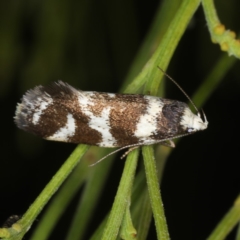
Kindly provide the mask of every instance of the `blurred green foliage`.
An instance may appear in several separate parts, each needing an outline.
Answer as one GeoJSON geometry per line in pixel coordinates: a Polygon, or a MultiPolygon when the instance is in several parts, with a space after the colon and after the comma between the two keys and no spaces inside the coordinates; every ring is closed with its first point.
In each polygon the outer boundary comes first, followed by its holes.
{"type": "MultiPolygon", "coordinates": [[[[71,152],[75,145],[47,142],[18,130],[13,122],[13,118],[16,104],[25,91],[39,84],[43,85],[61,79],[80,89],[110,92],[117,92],[125,81],[131,81],[145,63],[145,59],[135,66],[136,59],[150,57],[151,53],[146,57],[140,54],[150,36],[149,30],[157,12],[161,12],[160,21],[161,31],[156,42],[160,41],[181,1],[173,1],[166,7],[166,1],[114,1],[64,0],[22,1],[10,0],[0,2],[0,84],[1,126],[0,195],[0,221],[4,222],[11,214],[23,214],[71,152]]],[[[239,153],[238,149],[239,121],[239,79],[240,71],[239,64],[220,51],[219,46],[212,45],[202,9],[200,6],[181,40],[167,71],[190,95],[196,91],[206,77],[215,70],[215,65],[219,64],[214,76],[223,80],[216,83],[215,91],[208,99],[204,108],[210,123],[209,128],[206,132],[184,139],[174,151],[167,166],[162,185],[163,200],[172,239],[205,239],[231,205],[239,191],[239,153]],[[228,64],[230,71],[223,68],[228,64]]],[[[116,159],[105,188],[87,233],[89,237],[111,207],[124,162],[116,159]]],[[[216,1],[216,8],[221,21],[229,28],[239,32],[239,17],[240,1],[216,1]]],[[[52,239],[61,238],[66,232],[78,201],[76,197],[58,225],[52,239]]],[[[167,83],[165,95],[170,98],[186,101],[177,88],[167,83]]],[[[157,47],[153,44],[152,53],[157,47]]],[[[234,239],[233,233],[228,239],[234,239]]]]}

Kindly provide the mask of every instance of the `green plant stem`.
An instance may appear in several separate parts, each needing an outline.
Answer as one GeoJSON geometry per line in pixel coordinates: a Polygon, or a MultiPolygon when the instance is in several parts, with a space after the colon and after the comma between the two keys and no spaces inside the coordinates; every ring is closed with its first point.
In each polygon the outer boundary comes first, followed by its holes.
{"type": "MultiPolygon", "coordinates": [[[[197,0],[184,0],[181,5],[169,27],[169,28],[159,46],[153,56],[147,64],[148,65],[154,65],[154,67],[159,66],[163,69],[166,69],[178,44],[178,43],[186,29],[191,19],[199,5],[201,1],[197,0]]],[[[152,68],[148,73],[146,77],[147,81],[145,87],[144,92],[156,95],[163,75],[163,73],[158,70],[152,68]],[[159,77],[159,73],[160,75],[162,77],[159,77]]]]}
{"type": "MultiPolygon", "coordinates": [[[[147,81],[145,86],[144,93],[147,94],[157,95],[160,83],[163,73],[158,70],[156,66],[161,66],[161,68],[166,69],[178,44],[179,41],[188,25],[190,20],[201,2],[198,0],[184,0],[179,8],[166,33],[164,37],[151,58],[147,63],[143,70],[125,90],[125,92],[132,92],[136,91],[136,84],[140,84],[137,86],[142,86],[143,82],[147,81]]],[[[144,161],[146,170],[149,193],[153,211],[157,233],[158,239],[169,239],[169,235],[160,194],[159,189],[158,179],[156,169],[153,152],[151,147],[143,147],[144,161]],[[147,158],[151,159],[151,161],[146,161],[147,158]]]]}
{"type": "Polygon", "coordinates": [[[130,196],[134,178],[137,165],[137,164],[139,149],[137,149],[129,153],[129,154],[126,161],[123,172],[115,199],[106,225],[101,239],[104,240],[112,240],[116,239],[118,234],[119,230],[128,202],[129,196],[130,196]]]}
{"type": "MultiPolygon", "coordinates": [[[[120,93],[126,88],[127,84],[131,83],[132,81],[143,67],[155,51],[162,39],[165,33],[168,29],[171,22],[175,15],[178,10],[182,0],[169,0],[165,1],[161,1],[156,12],[155,18],[147,35],[131,66],[126,78],[121,88],[120,93]]],[[[141,79],[144,80],[140,83],[135,81],[132,86],[133,90],[128,93],[137,93],[136,89],[138,89],[145,83],[145,79],[141,79]]]]}
{"type": "Polygon", "coordinates": [[[219,223],[212,233],[207,239],[208,240],[220,240],[225,239],[228,234],[236,225],[240,220],[240,194],[235,201],[233,206],[227,213],[224,217],[219,223]]]}
{"type": "Polygon", "coordinates": [[[64,183],[60,190],[58,191],[44,213],[44,214],[41,219],[41,220],[38,224],[36,229],[31,237],[31,240],[43,240],[48,239],[48,238],[59,219],[62,215],[71,200],[79,189],[80,187],[83,183],[86,177],[88,168],[86,161],[81,161],[78,165],[74,170],[74,171],[68,178],[64,183]]]}
{"type": "Polygon", "coordinates": [[[205,15],[208,25],[212,27],[213,28],[221,23],[220,22],[220,21],[217,15],[217,14],[214,4],[213,0],[202,0],[202,3],[205,15]]]}
{"type": "Polygon", "coordinates": [[[150,146],[144,146],[143,149],[143,155],[145,168],[147,183],[149,194],[150,199],[156,228],[158,240],[168,240],[170,239],[167,226],[166,219],[164,213],[163,203],[161,197],[160,192],[160,188],[158,180],[158,176],[154,157],[153,148],[150,146]]]}
{"type": "Polygon", "coordinates": [[[222,51],[227,51],[229,55],[229,56],[234,55],[235,57],[240,58],[240,44],[239,40],[236,40],[236,36],[235,32],[228,30],[226,30],[224,25],[222,24],[221,23],[217,15],[213,0],[202,0],[202,4],[206,19],[208,27],[211,37],[212,41],[219,44],[222,51]]]}
{"type": "MultiPolygon", "coordinates": [[[[17,237],[13,236],[7,239],[20,239],[24,236],[24,235],[30,228],[32,224],[43,208],[47,203],[52,196],[58,189],[80,160],[83,155],[87,150],[90,147],[86,145],[78,145],[71,155],[69,157],[47,185],[46,186],[34,202],[23,216],[18,222],[19,233],[16,233],[17,237]]],[[[6,236],[2,236],[0,231],[0,237],[4,238],[6,236]]],[[[10,230],[11,232],[11,227],[10,230]]]]}
{"type": "Polygon", "coordinates": [[[126,93],[136,92],[136,82],[140,88],[145,81],[146,81],[144,93],[147,94],[156,95],[158,91],[159,87],[163,74],[156,66],[160,66],[162,69],[166,69],[178,44],[179,41],[188,25],[190,20],[198,7],[200,3],[200,0],[184,0],[181,5],[169,27],[169,28],[164,37],[151,58],[146,64],[143,70],[133,81],[125,90],[126,93]]]}
{"type": "MultiPolygon", "coordinates": [[[[110,156],[107,160],[102,162],[102,163],[92,167],[87,166],[90,170],[90,173],[87,179],[83,194],[81,196],[79,203],[77,207],[69,230],[67,235],[66,240],[77,240],[84,239],[84,235],[88,226],[92,216],[94,213],[95,208],[98,203],[100,194],[105,186],[105,183],[109,173],[110,168],[113,163],[113,156],[110,156]]],[[[105,155],[107,151],[102,151],[98,148],[98,153],[100,152],[105,154],[98,154],[97,160],[105,155]]]]}
{"type": "Polygon", "coordinates": [[[124,240],[136,240],[137,232],[133,224],[132,219],[131,211],[130,210],[131,201],[130,197],[128,201],[129,203],[125,211],[125,212],[121,226],[121,228],[119,236],[124,240]]]}
{"type": "Polygon", "coordinates": [[[208,75],[204,80],[200,87],[198,88],[196,92],[193,96],[192,99],[194,103],[198,106],[203,106],[208,99],[212,94],[223,79],[224,77],[236,62],[237,60],[236,58],[227,56],[226,54],[222,54],[222,55],[217,62],[208,75]]]}
{"type": "Polygon", "coordinates": [[[146,186],[142,189],[142,193],[139,198],[138,196],[138,201],[134,204],[132,212],[133,212],[133,219],[135,219],[137,232],[137,238],[142,240],[146,239],[149,232],[150,225],[152,220],[152,211],[149,196],[147,187],[146,186]]]}

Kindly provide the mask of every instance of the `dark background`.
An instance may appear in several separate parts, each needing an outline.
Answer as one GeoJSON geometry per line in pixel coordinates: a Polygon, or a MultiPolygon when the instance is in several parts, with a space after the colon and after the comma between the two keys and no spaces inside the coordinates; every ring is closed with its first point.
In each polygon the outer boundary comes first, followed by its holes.
{"type": "MultiPolygon", "coordinates": [[[[39,84],[45,84],[61,79],[82,90],[117,92],[126,76],[132,62],[146,35],[159,4],[158,1],[126,1],[44,1],[10,1],[0,2],[0,96],[1,116],[0,203],[0,224],[13,214],[23,214],[76,146],[75,145],[55,142],[48,142],[17,129],[13,122],[16,104],[27,90],[39,84]]],[[[205,131],[182,139],[167,162],[162,183],[162,193],[171,239],[205,239],[223,216],[232,205],[240,190],[240,165],[238,136],[240,135],[239,119],[240,85],[239,79],[240,71],[238,60],[204,106],[210,127],[205,131]]],[[[198,87],[222,54],[218,46],[211,42],[202,7],[200,7],[180,42],[167,71],[184,89],[190,96],[198,87]]],[[[217,11],[222,22],[229,28],[240,31],[239,16],[240,2],[235,0],[222,3],[216,1],[217,11]]],[[[108,191],[104,192],[101,208],[98,212],[99,220],[107,212],[99,211],[110,209],[124,165],[123,161],[115,162],[109,178],[108,191]]],[[[181,93],[172,83],[167,83],[167,97],[187,101],[181,93]]],[[[99,222],[93,221],[93,231],[99,222]]],[[[234,239],[235,231],[227,238],[234,239]]],[[[56,239],[58,232],[54,233],[52,239],[56,239]]],[[[148,239],[155,239],[154,234],[148,239]]],[[[150,230],[154,232],[154,224],[150,230]]]]}

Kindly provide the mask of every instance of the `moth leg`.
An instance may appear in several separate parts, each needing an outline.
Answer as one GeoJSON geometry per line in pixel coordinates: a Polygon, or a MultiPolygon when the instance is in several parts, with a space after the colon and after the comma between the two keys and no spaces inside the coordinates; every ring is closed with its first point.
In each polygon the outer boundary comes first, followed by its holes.
{"type": "Polygon", "coordinates": [[[175,148],[175,143],[171,140],[167,140],[169,141],[163,142],[160,144],[168,147],[175,148]]]}
{"type": "MultiPolygon", "coordinates": [[[[168,147],[175,148],[175,143],[171,140],[169,140],[167,141],[163,142],[160,144],[168,147]]],[[[130,152],[139,147],[140,146],[135,146],[130,148],[119,158],[121,159],[125,158],[130,152]]]]}
{"type": "Polygon", "coordinates": [[[140,146],[135,146],[130,148],[119,158],[121,159],[125,158],[130,152],[139,147],[140,146]]]}

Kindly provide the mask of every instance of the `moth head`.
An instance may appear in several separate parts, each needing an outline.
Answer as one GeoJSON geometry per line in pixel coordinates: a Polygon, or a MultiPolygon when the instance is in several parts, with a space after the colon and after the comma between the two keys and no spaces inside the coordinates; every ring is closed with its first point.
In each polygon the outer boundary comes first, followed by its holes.
{"type": "Polygon", "coordinates": [[[187,106],[184,111],[181,119],[181,123],[180,123],[183,129],[188,133],[192,133],[194,132],[203,130],[207,128],[208,124],[208,122],[204,113],[203,111],[203,119],[198,111],[197,115],[193,113],[192,112],[187,106]]]}

